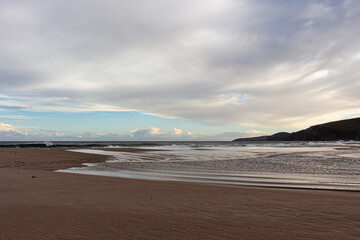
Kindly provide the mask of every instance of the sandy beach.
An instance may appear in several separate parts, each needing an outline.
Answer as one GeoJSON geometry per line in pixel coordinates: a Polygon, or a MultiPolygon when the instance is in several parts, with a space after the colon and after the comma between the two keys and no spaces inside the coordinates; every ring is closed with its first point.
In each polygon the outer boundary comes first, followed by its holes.
{"type": "MultiPolygon", "coordinates": [[[[30,149],[1,148],[0,153],[0,239],[153,239],[329,239],[360,239],[360,193],[355,192],[294,190],[220,186],[203,184],[157,181],[151,181],[60,173],[53,170],[79,166],[83,163],[101,162],[107,160],[107,156],[70,152],[65,149],[30,149]]],[[[133,149],[122,149],[126,151],[140,151],[133,149]]]]}

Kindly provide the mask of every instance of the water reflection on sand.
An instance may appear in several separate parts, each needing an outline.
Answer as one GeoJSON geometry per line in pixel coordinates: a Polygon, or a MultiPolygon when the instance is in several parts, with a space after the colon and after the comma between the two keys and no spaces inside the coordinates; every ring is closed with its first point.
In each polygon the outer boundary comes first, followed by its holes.
{"type": "Polygon", "coordinates": [[[167,151],[126,152],[116,151],[106,151],[90,149],[82,149],[73,151],[111,156],[111,160],[104,163],[88,164],[81,168],[74,168],[58,171],[71,173],[86,174],[155,180],[164,180],[218,184],[296,188],[350,190],[360,191],[360,149],[351,145],[345,145],[341,148],[333,146],[301,147],[224,147],[188,148],[167,147],[167,151]]]}

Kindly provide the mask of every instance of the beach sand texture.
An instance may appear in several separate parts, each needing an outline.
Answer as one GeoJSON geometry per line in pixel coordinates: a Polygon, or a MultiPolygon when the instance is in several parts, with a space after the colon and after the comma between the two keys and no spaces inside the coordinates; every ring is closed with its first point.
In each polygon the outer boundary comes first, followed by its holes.
{"type": "MultiPolygon", "coordinates": [[[[0,150],[0,239],[139,239],[329,239],[360,239],[360,194],[356,192],[314,191],[221,186],[190,183],[151,181],[60,173],[50,170],[62,169],[87,163],[106,161],[106,156],[69,152],[64,149],[25,149],[5,148],[0,150]]],[[[136,151],[131,148],[124,151],[136,151]]]]}

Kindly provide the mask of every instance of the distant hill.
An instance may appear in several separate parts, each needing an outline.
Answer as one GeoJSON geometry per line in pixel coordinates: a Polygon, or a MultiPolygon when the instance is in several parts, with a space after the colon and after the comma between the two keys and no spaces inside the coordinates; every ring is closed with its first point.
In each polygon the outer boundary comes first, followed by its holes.
{"type": "Polygon", "coordinates": [[[360,118],[354,118],[352,119],[343,120],[321,124],[309,127],[307,129],[291,133],[284,132],[280,132],[270,136],[264,136],[248,138],[239,138],[232,141],[326,141],[349,140],[360,140],[360,118]]]}

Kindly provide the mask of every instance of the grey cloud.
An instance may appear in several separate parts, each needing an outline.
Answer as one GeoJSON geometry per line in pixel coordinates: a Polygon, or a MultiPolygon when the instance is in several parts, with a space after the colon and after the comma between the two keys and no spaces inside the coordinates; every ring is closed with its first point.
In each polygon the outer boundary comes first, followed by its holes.
{"type": "Polygon", "coordinates": [[[25,109],[25,107],[19,106],[10,106],[0,105],[0,109],[8,109],[12,110],[17,109],[25,109]]]}
{"type": "Polygon", "coordinates": [[[293,125],[301,128],[322,118],[337,118],[351,113],[360,115],[359,83],[360,43],[354,40],[360,38],[359,21],[359,7],[355,1],[218,1],[117,1],[31,1],[1,1],[0,6],[0,29],[8,34],[0,40],[0,50],[3,54],[0,63],[8,66],[0,71],[0,93],[16,97],[25,95],[35,96],[25,101],[18,98],[20,104],[31,108],[60,110],[73,109],[80,111],[96,105],[106,105],[118,109],[131,109],[163,116],[217,123],[235,123],[244,125],[271,126],[293,125]],[[59,98],[55,104],[51,98],[59,98]],[[238,95],[245,96],[239,100],[238,95]]]}
{"type": "MultiPolygon", "coordinates": [[[[2,70],[3,67],[4,69],[4,64],[0,69],[0,89],[5,89],[9,91],[13,89],[25,88],[38,82],[39,82],[40,79],[35,76],[31,73],[21,68],[9,70],[2,70]]],[[[0,63],[4,63],[3,62],[0,57],[0,63]]]]}

